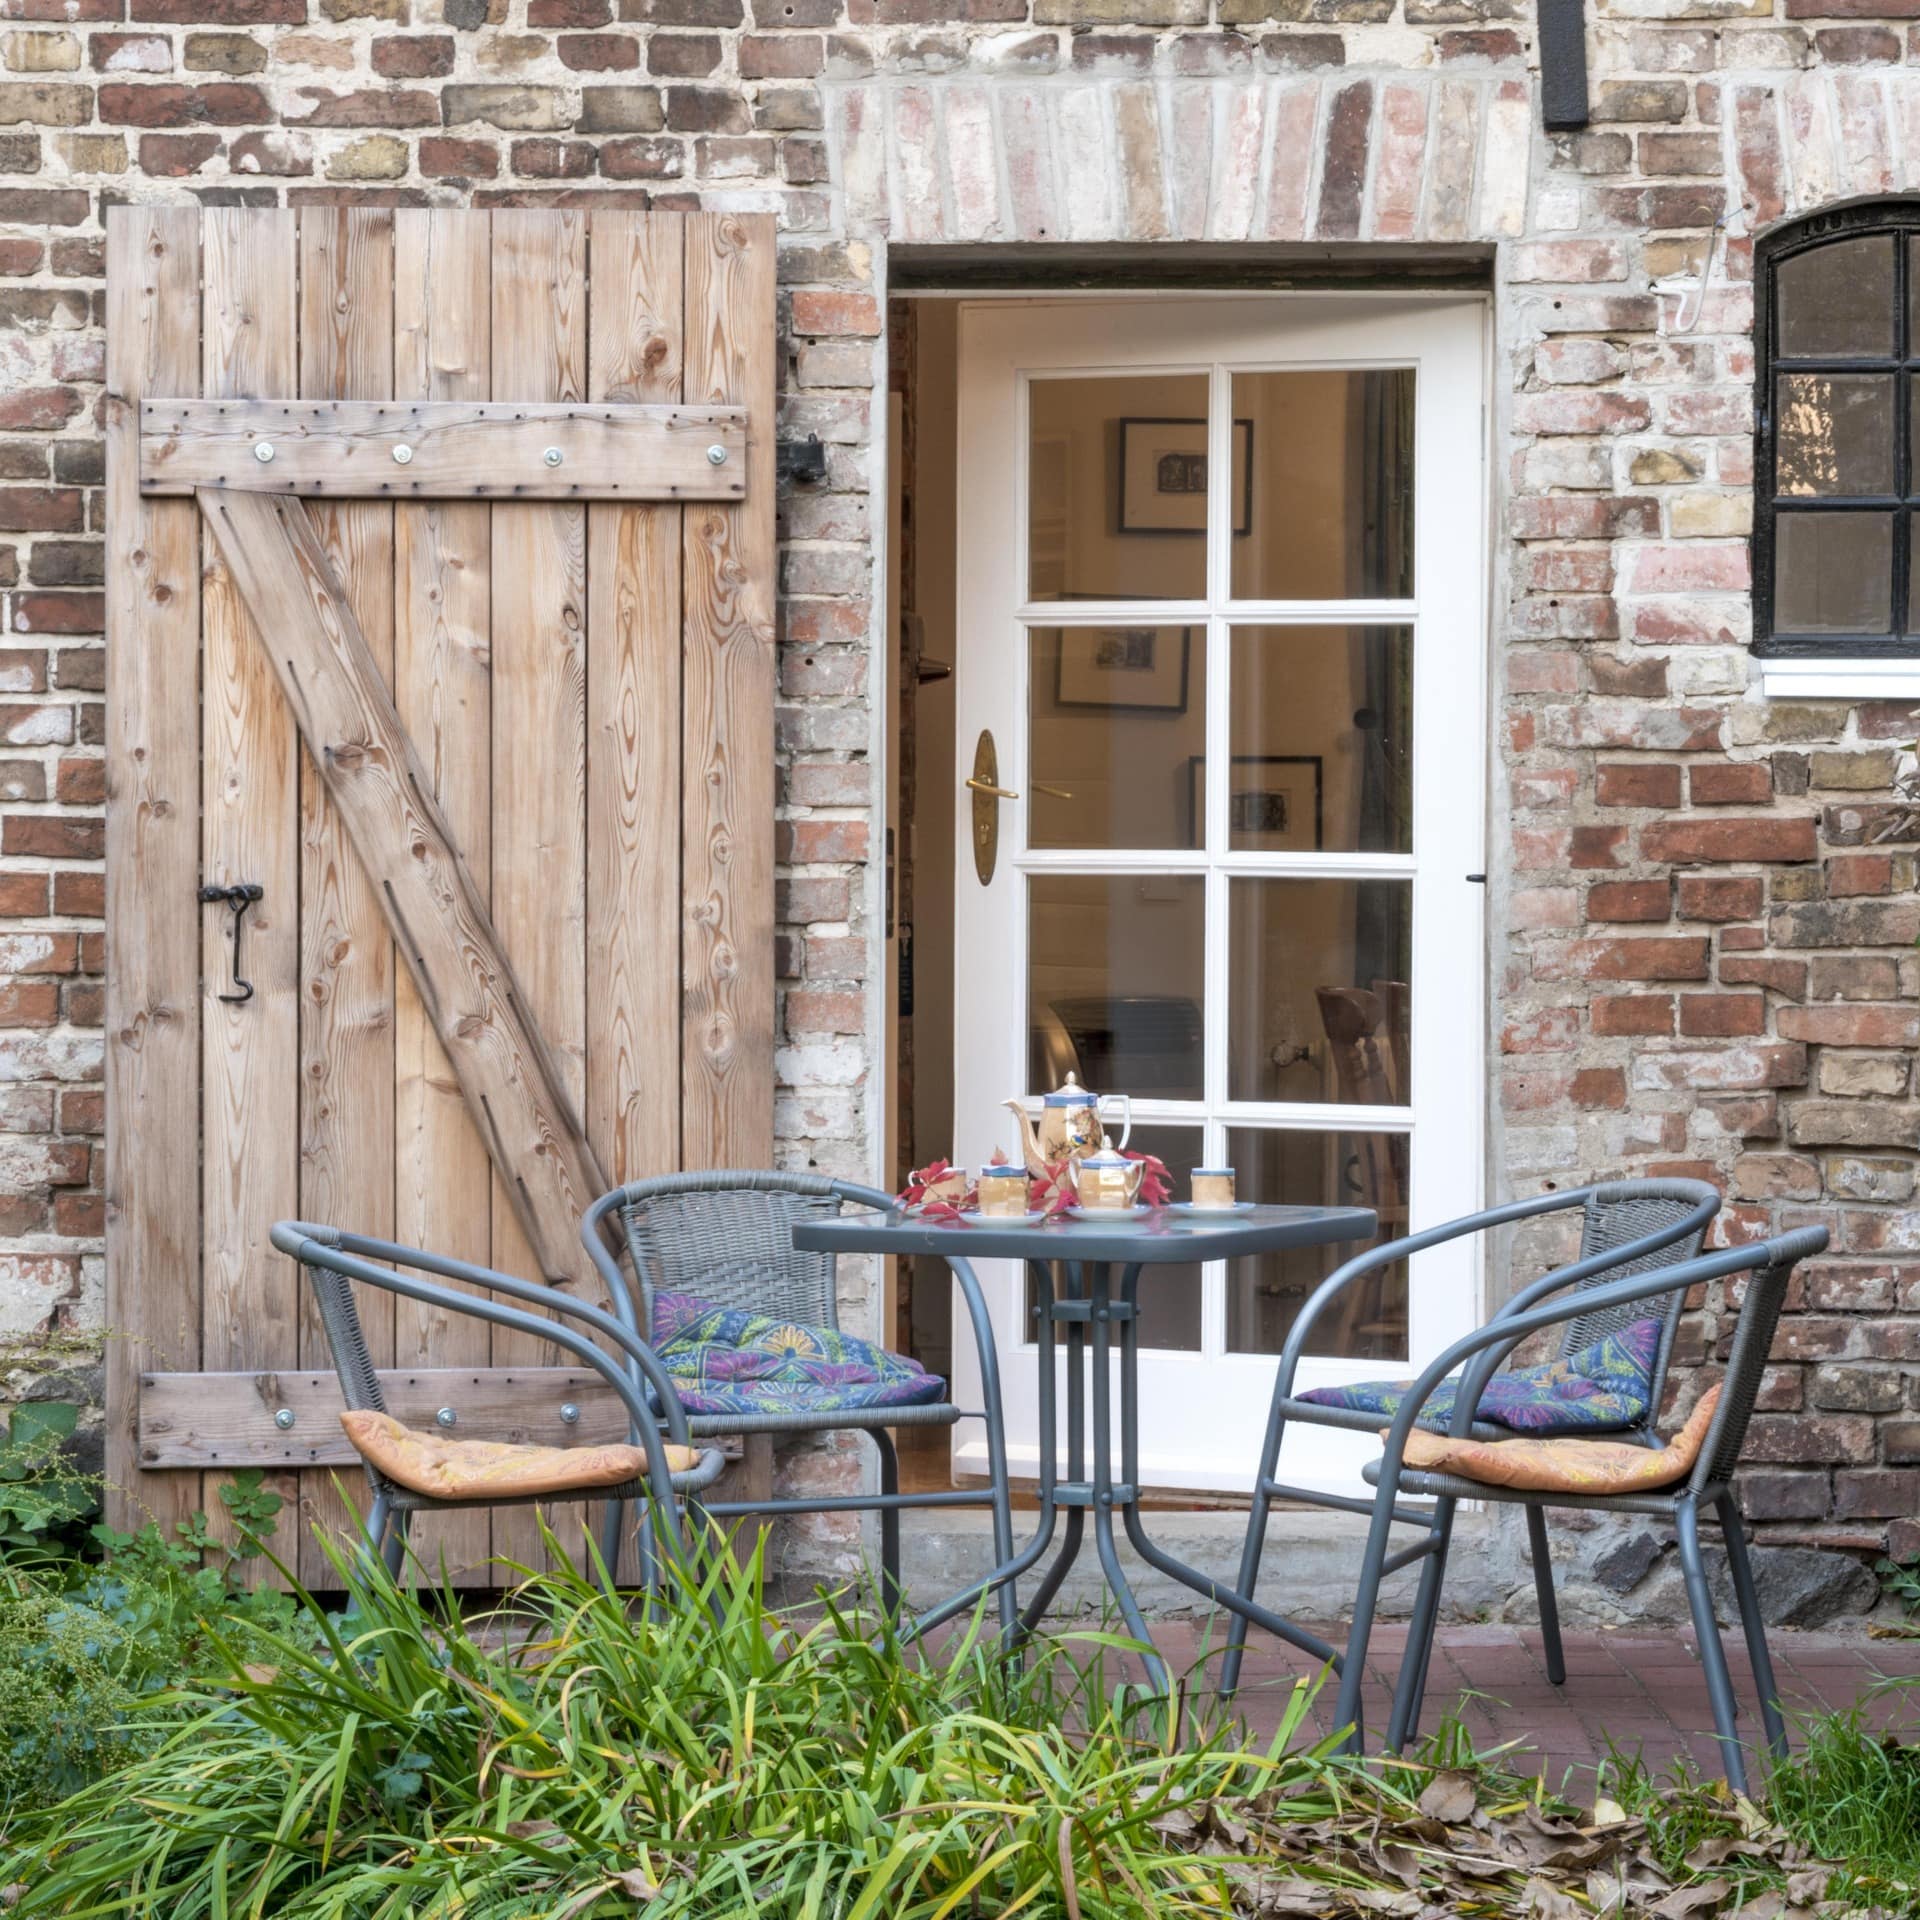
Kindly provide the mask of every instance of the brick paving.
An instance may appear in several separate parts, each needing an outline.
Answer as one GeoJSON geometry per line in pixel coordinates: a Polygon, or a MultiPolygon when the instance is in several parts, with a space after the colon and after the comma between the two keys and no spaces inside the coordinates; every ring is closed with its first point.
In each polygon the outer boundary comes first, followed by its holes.
{"type": "MultiPolygon", "coordinates": [[[[1423,1725],[1430,1730],[1450,1705],[1456,1707],[1481,1751],[1508,1740],[1521,1743],[1512,1764],[1559,1784],[1570,1770],[1590,1771],[1606,1756],[1608,1741],[1662,1769],[1682,1755],[1710,1774],[1719,1772],[1708,1699],[1691,1630],[1575,1633],[1565,1636],[1567,1685],[1555,1688],[1546,1676],[1539,1633],[1510,1626],[1468,1625],[1444,1628],[1436,1648],[1423,1725]]],[[[1920,1691],[1874,1694],[1882,1678],[1920,1677],[1920,1642],[1776,1631],[1770,1642],[1787,1713],[1862,1705],[1873,1724],[1920,1739],[1920,1691]]],[[[1295,1679],[1316,1670],[1308,1657],[1256,1635],[1244,1667],[1240,1704],[1255,1732],[1273,1731],[1295,1679]]],[[[1406,1630],[1385,1624],[1373,1636],[1364,1708],[1371,1730],[1382,1729],[1406,1630]]],[[[1217,1653],[1206,1655],[1207,1625],[1167,1620],[1154,1627],[1156,1641],[1178,1672],[1217,1672],[1217,1653]]],[[[1736,1636],[1726,1644],[1744,1726],[1757,1726],[1750,1667],[1736,1636]]],[[[1331,1731],[1332,1686],[1315,1703],[1315,1726],[1331,1731]]]]}

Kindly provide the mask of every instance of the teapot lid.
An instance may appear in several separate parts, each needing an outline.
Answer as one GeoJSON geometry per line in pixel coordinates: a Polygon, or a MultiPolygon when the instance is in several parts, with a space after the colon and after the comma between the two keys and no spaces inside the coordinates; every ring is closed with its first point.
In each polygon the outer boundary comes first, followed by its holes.
{"type": "Polygon", "coordinates": [[[1090,1166],[1101,1168],[1124,1168],[1134,1164],[1127,1156],[1111,1148],[1104,1148],[1096,1152],[1083,1156],[1079,1163],[1082,1169],[1090,1166]]]}
{"type": "Polygon", "coordinates": [[[1079,1085],[1074,1075],[1070,1071],[1061,1087],[1042,1096],[1043,1107],[1070,1107],[1090,1104],[1095,1097],[1079,1085]]]}

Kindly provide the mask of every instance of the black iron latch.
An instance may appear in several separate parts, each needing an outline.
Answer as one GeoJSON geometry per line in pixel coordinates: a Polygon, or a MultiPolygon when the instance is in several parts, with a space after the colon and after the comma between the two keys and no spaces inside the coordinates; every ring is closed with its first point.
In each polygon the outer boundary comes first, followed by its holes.
{"type": "Polygon", "coordinates": [[[777,449],[777,471],[780,479],[805,484],[816,484],[825,480],[827,473],[825,449],[817,434],[809,434],[804,440],[779,442],[777,449]]]}
{"type": "Polygon", "coordinates": [[[254,996],[255,988],[241,974],[241,948],[243,919],[249,908],[264,897],[264,888],[256,883],[239,883],[229,886],[202,885],[198,897],[202,904],[223,903],[233,910],[232,937],[232,983],[237,991],[217,995],[222,1003],[242,1005],[254,996]]]}

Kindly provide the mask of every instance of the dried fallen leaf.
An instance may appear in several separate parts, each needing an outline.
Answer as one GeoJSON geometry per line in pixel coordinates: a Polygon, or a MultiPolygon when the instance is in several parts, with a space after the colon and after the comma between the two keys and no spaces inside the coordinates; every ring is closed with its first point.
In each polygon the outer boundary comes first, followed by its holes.
{"type": "Polygon", "coordinates": [[[1458,1769],[1438,1773],[1420,1796],[1417,1804],[1419,1813],[1448,1825],[1457,1824],[1470,1818],[1478,1801],[1473,1774],[1458,1769]]]}
{"type": "Polygon", "coordinates": [[[1582,1905],[1568,1893],[1536,1875],[1527,1882],[1519,1911],[1525,1920],[1586,1920],[1582,1905]]]}
{"type": "Polygon", "coordinates": [[[1719,1866],[1733,1856],[1755,1857],[1762,1851],[1755,1840],[1742,1836],[1721,1834],[1705,1836],[1684,1857],[1684,1864],[1690,1871],[1703,1873],[1719,1866]]]}
{"type": "Polygon", "coordinates": [[[1597,1916],[1610,1916],[1624,1911],[1627,1898],[1626,1884],[1612,1872],[1596,1869],[1588,1873],[1585,1886],[1586,1898],[1597,1916]]]}
{"type": "Polygon", "coordinates": [[[1730,1882],[1723,1878],[1715,1879],[1675,1889],[1653,1904],[1647,1911],[1661,1920],[1690,1920],[1690,1916],[1717,1914],[1732,1891],[1730,1882]]]}

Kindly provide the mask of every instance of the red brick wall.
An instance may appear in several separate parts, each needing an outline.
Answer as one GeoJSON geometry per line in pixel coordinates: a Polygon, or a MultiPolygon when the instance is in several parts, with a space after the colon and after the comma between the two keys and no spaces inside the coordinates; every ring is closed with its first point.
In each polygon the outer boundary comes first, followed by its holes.
{"type": "MultiPolygon", "coordinates": [[[[868,691],[886,257],[889,239],[1479,240],[1497,252],[1495,701],[1493,1193],[1614,1172],[1697,1171],[1726,1184],[1734,1234],[1821,1219],[1835,1249],[1806,1275],[1757,1426],[1750,1505],[1774,1536],[1920,1548],[1920,1218],[1912,1206],[1920,1117],[1912,1086],[1920,807],[1902,787],[1914,708],[1761,700],[1746,652],[1751,402],[1750,232],[1826,198],[1920,183],[1920,104],[1900,28],[1848,19],[1843,0],[1594,0],[1594,126],[1545,137],[1532,99],[1533,9],[1523,0],[649,0],[0,0],[0,798],[0,1331],[97,1324],[99,1221],[101,212],[121,197],[505,204],[612,195],[629,204],[774,206],[783,220],[783,432],[822,434],[830,478],[783,500],[780,1136],[789,1160],[869,1173],[873,953],[868,691]]],[[[1690,1318],[1683,1360],[1709,1370],[1729,1323],[1717,1298],[1690,1318]]]]}

